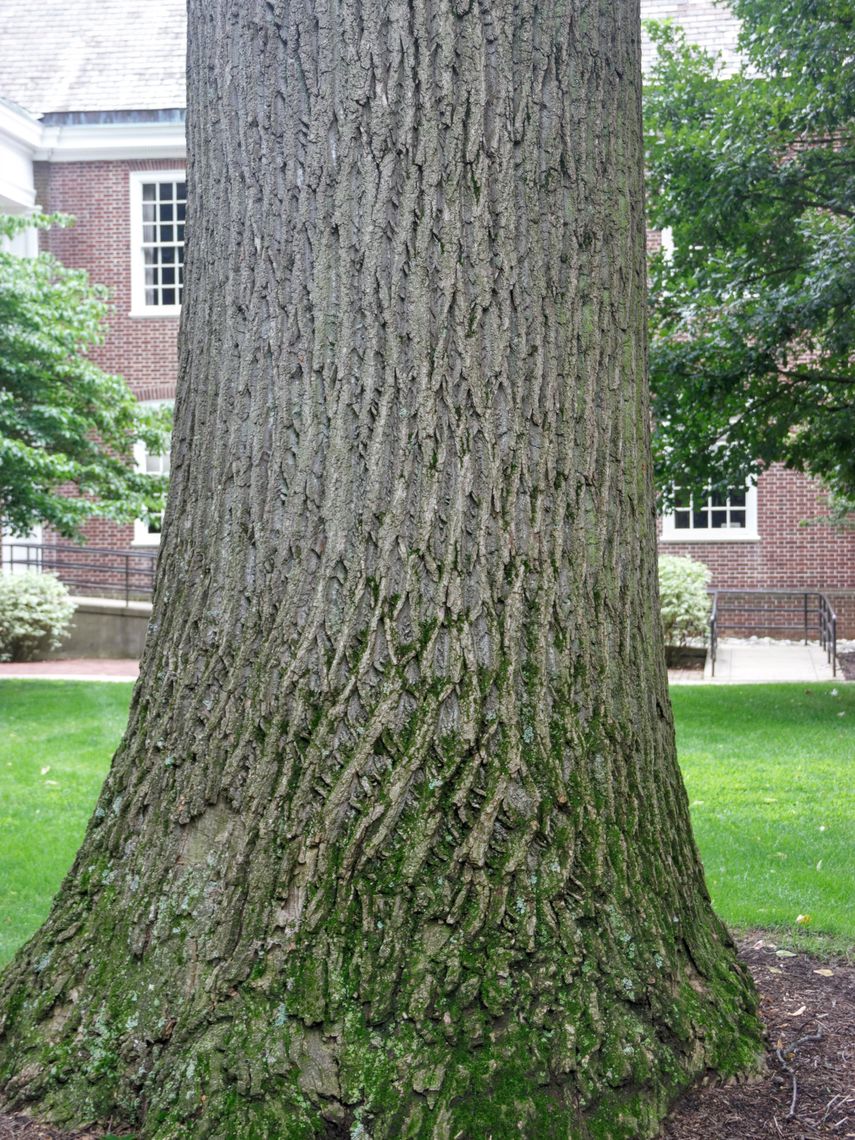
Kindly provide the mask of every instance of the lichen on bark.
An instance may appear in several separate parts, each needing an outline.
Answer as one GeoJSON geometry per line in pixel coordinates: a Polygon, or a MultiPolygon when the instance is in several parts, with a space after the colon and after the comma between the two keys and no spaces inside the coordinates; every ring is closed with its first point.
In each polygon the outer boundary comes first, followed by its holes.
{"type": "Polygon", "coordinates": [[[759,1049],[753,990],[707,897],[676,761],[657,606],[643,323],[645,293],[638,8],[629,0],[435,0],[419,5],[398,0],[190,0],[188,260],[172,476],[152,623],[128,725],[81,850],[45,924],[2,979],[0,1082],[6,1102],[63,1122],[122,1120],[147,1137],[652,1137],[671,1098],[706,1071],[729,1075],[749,1066],[759,1049]]]}

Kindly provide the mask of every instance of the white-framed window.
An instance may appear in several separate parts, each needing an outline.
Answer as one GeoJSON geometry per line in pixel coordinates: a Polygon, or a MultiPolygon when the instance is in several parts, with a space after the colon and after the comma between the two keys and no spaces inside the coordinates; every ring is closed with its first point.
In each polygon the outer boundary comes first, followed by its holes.
{"type": "MultiPolygon", "coordinates": [[[[149,453],[144,443],[140,441],[135,445],[134,456],[138,470],[146,474],[168,476],[170,471],[170,453],[168,444],[166,451],[160,454],[149,453]]],[[[159,517],[146,520],[135,520],[134,526],[133,546],[156,546],[160,544],[161,530],[161,521],[159,517]]],[[[157,407],[173,404],[172,400],[145,401],[146,406],[157,407]]]]}
{"type": "Polygon", "coordinates": [[[136,171],[130,173],[130,191],[132,302],[131,316],[172,316],[180,312],[183,289],[184,243],[186,212],[186,176],[181,169],[162,171],[136,171]]]}
{"type": "Polygon", "coordinates": [[[740,488],[732,488],[725,492],[710,492],[703,497],[677,491],[673,509],[663,514],[661,538],[663,542],[755,541],[759,539],[757,520],[757,485],[748,484],[740,488]]]}
{"type": "Polygon", "coordinates": [[[5,573],[23,573],[29,570],[40,569],[42,562],[43,528],[38,524],[28,536],[16,536],[6,527],[0,528],[0,566],[5,573]]]}

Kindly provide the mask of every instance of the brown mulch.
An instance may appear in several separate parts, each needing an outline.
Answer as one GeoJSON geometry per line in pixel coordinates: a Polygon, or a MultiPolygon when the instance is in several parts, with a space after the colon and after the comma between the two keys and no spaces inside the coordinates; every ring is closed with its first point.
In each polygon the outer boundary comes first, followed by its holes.
{"type": "Polygon", "coordinates": [[[846,651],[837,655],[840,668],[843,674],[844,679],[848,681],[855,681],[855,651],[846,651]]]}
{"type": "Polygon", "coordinates": [[[701,1087],[687,1094],[668,1118],[662,1136],[668,1140],[813,1140],[830,1136],[842,1140],[855,1137],[855,965],[839,961],[821,961],[804,954],[779,958],[777,944],[761,932],[741,940],[740,951],[756,982],[769,1044],[764,1071],[757,1080],[729,1085],[701,1087]]]}
{"type": "Polygon", "coordinates": [[[6,1115],[0,1113],[0,1140],[97,1140],[105,1134],[101,1131],[79,1131],[69,1132],[60,1130],[45,1124],[38,1123],[20,1114],[6,1115]]]}
{"type": "MultiPolygon", "coordinates": [[[[829,1137],[839,1140],[855,1139],[855,965],[841,961],[822,961],[803,954],[779,957],[778,946],[761,932],[742,939],[739,952],[753,975],[761,1000],[761,1014],[767,1029],[769,1044],[764,1072],[753,1080],[721,1086],[709,1085],[689,1092],[666,1120],[662,1140],[806,1140],[829,1137]]],[[[0,1116],[0,1140],[95,1140],[104,1133],[96,1131],[64,1132],[17,1115],[0,1116]]]]}

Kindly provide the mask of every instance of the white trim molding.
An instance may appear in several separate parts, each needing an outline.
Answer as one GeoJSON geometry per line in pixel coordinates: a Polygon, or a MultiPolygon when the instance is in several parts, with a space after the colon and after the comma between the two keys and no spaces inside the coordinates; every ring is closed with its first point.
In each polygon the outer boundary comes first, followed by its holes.
{"type": "MultiPolygon", "coordinates": [[[[143,185],[163,182],[174,183],[186,181],[186,172],[179,168],[161,170],[129,171],[130,205],[130,224],[131,308],[129,316],[133,318],[154,318],[177,317],[181,310],[181,304],[167,305],[146,303],[145,260],[144,250],[143,185]]],[[[176,262],[175,267],[177,274],[178,266],[176,262]]],[[[178,224],[176,219],[173,224],[178,224]]]]}
{"type": "Polygon", "coordinates": [[[33,157],[37,160],[55,162],[69,162],[93,160],[157,158],[155,159],[182,158],[186,156],[185,128],[182,122],[153,122],[125,123],[72,124],[40,126],[41,136],[33,157]]]}
{"type": "Polygon", "coordinates": [[[33,176],[33,153],[38,143],[42,129],[40,124],[25,111],[0,100],[0,211],[12,213],[30,212],[35,204],[35,192],[33,176]]]}
{"type": "Polygon", "coordinates": [[[711,504],[709,498],[702,510],[707,516],[708,523],[712,521],[712,513],[717,510],[725,514],[725,520],[729,523],[731,511],[735,509],[740,512],[744,510],[744,526],[725,525],[721,526],[695,526],[693,512],[689,526],[677,527],[677,511],[673,509],[663,513],[660,539],[662,543],[684,544],[689,543],[723,543],[756,542],[760,541],[758,526],[757,485],[750,482],[745,486],[745,499],[744,508],[740,505],[731,506],[729,495],[726,504],[711,504]]]}

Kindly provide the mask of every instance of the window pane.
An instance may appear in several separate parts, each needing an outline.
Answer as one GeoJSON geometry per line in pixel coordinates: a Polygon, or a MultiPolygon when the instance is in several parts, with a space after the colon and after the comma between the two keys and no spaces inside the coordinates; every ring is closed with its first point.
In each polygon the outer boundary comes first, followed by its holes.
{"type": "Polygon", "coordinates": [[[744,529],[746,528],[746,511],[743,509],[730,509],[730,524],[731,528],[744,529]]]}
{"type": "Polygon", "coordinates": [[[713,492],[710,497],[711,502],[713,506],[726,506],[727,502],[727,493],[717,492],[713,492]]]}
{"type": "Polygon", "coordinates": [[[687,510],[677,510],[675,513],[675,529],[690,529],[690,512],[687,510]]]}
{"type": "Polygon", "coordinates": [[[143,201],[142,240],[144,273],[143,282],[146,306],[175,306],[181,303],[180,290],[182,279],[179,269],[183,262],[183,251],[186,181],[148,182],[141,187],[143,201]]]}
{"type": "Polygon", "coordinates": [[[744,507],[746,503],[746,491],[744,490],[739,491],[731,490],[729,494],[729,499],[731,506],[735,506],[744,507]]]}
{"type": "Polygon", "coordinates": [[[712,515],[712,525],[713,529],[719,529],[727,527],[728,523],[728,513],[726,509],[713,509],[711,513],[712,515]]]}
{"type": "Polygon", "coordinates": [[[709,514],[708,510],[694,511],[692,517],[692,525],[693,529],[706,529],[709,525],[709,514]]]}

